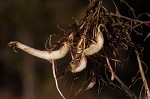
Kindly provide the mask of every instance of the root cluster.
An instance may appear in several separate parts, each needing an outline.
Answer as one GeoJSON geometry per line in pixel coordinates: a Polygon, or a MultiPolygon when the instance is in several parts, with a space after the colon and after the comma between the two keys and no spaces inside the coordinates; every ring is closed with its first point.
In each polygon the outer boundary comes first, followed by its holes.
{"type": "MultiPolygon", "coordinates": [[[[71,54],[72,59],[70,63],[70,67],[69,71],[73,73],[81,72],[85,69],[88,64],[87,65],[87,60],[93,60],[96,64],[97,62],[97,66],[92,66],[87,69],[86,69],[90,75],[90,80],[88,85],[81,90],[86,90],[91,88],[95,85],[96,81],[96,79],[99,80],[99,74],[97,70],[96,69],[101,67],[102,66],[104,67],[110,72],[111,76],[111,80],[108,78],[108,81],[113,82],[113,80],[117,80],[120,84],[122,89],[133,99],[137,99],[137,98],[136,94],[129,89],[129,87],[124,84],[115,73],[114,68],[111,63],[110,61],[115,62],[120,62],[119,65],[123,59],[122,59],[120,55],[120,51],[128,51],[130,47],[131,48],[134,49],[138,64],[139,64],[139,70],[141,74],[142,79],[144,88],[145,96],[148,99],[150,99],[150,93],[149,89],[142,66],[140,57],[137,45],[132,41],[132,37],[129,35],[137,35],[141,32],[136,31],[143,25],[149,27],[150,27],[150,21],[141,21],[137,19],[134,19],[123,16],[117,11],[116,12],[118,13],[114,13],[107,11],[107,10],[102,4],[102,2],[98,0],[97,2],[97,0],[93,2],[91,1],[85,14],[82,19],[73,24],[64,31],[64,33],[65,37],[60,40],[57,44],[56,46],[61,48],[58,50],[54,51],[50,49],[46,46],[47,51],[46,52],[37,50],[20,43],[16,42],[10,42],[9,45],[15,47],[19,48],[28,53],[37,57],[48,60],[48,61],[52,62],[53,65],[54,66],[54,60],[62,58],[66,56],[68,52],[71,54]],[[109,53],[111,52],[113,58],[109,57],[108,51],[109,53]]],[[[55,70],[53,66],[54,75],[56,81],[56,85],[59,92],[63,98],[65,98],[60,91],[57,83],[55,71],[55,70]]]]}

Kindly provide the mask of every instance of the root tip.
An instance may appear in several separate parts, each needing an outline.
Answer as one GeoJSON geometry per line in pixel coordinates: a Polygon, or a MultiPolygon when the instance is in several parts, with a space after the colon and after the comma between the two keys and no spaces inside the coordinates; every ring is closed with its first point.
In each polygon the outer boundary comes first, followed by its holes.
{"type": "Polygon", "coordinates": [[[18,42],[16,41],[12,41],[8,43],[8,47],[16,47],[18,42]]]}

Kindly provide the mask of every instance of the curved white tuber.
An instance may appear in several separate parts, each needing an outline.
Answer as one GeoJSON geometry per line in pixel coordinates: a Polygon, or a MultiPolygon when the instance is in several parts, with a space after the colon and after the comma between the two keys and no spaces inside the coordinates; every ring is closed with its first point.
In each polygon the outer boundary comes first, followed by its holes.
{"type": "Polygon", "coordinates": [[[53,51],[51,52],[38,50],[30,47],[21,43],[17,41],[13,41],[9,43],[9,47],[10,46],[16,47],[32,55],[42,59],[49,60],[47,61],[54,59],[52,60],[59,59],[65,57],[67,53],[69,50],[69,45],[66,41],[64,44],[59,50],[53,51]]]}
{"type": "Polygon", "coordinates": [[[94,77],[93,76],[89,84],[86,89],[87,90],[93,88],[96,83],[96,78],[94,77]]]}
{"type": "Polygon", "coordinates": [[[82,57],[79,62],[80,63],[76,63],[76,60],[73,60],[70,64],[72,68],[71,72],[74,73],[80,72],[86,68],[87,62],[87,58],[84,56],[82,56],[82,57]]]}
{"type": "Polygon", "coordinates": [[[92,55],[96,53],[102,48],[104,43],[104,39],[103,35],[100,30],[99,28],[98,31],[96,35],[96,42],[95,43],[90,45],[89,47],[84,50],[84,54],[87,56],[92,55]]]}
{"type": "Polygon", "coordinates": [[[72,68],[72,70],[70,70],[74,73],[79,72],[86,68],[87,61],[86,56],[89,56],[94,54],[98,52],[103,46],[104,42],[104,38],[102,33],[100,29],[101,26],[105,27],[103,26],[105,25],[101,24],[98,26],[98,29],[96,33],[96,42],[90,45],[88,48],[84,49],[85,40],[84,36],[82,37],[80,41],[79,41],[77,46],[77,50],[76,54],[81,54],[82,53],[83,54],[81,59],[77,61],[79,61],[79,63],[75,61],[78,59],[72,61],[70,64],[72,68]]]}

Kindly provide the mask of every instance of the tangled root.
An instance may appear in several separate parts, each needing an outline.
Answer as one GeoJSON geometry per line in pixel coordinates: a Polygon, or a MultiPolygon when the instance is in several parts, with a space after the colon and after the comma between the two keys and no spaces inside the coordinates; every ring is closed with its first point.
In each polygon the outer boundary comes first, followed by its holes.
{"type": "MultiPolygon", "coordinates": [[[[118,77],[113,69],[112,65],[110,61],[115,62],[121,61],[123,60],[120,55],[120,51],[128,51],[130,46],[130,48],[134,49],[134,50],[137,57],[137,61],[139,66],[139,70],[141,74],[142,79],[144,88],[145,88],[146,98],[150,99],[150,93],[141,62],[140,56],[138,51],[139,49],[133,41],[130,35],[137,35],[140,33],[139,32],[135,30],[143,25],[150,27],[150,21],[141,21],[137,19],[134,19],[123,16],[118,13],[114,13],[107,11],[107,9],[106,8],[102,6],[102,2],[100,1],[94,0],[96,1],[90,0],[90,3],[86,12],[82,19],[78,22],[73,24],[65,30],[64,29],[64,33],[65,37],[60,40],[64,43],[57,43],[57,45],[61,48],[57,50],[48,49],[46,46],[47,51],[43,51],[37,50],[23,44],[16,41],[11,42],[10,41],[9,46],[16,47],[23,50],[30,54],[35,56],[49,61],[52,62],[53,68],[53,72],[57,88],[62,97],[65,98],[59,89],[56,77],[54,65],[54,60],[63,58],[69,53],[71,54],[72,60],[70,63],[70,71],[74,73],[81,72],[87,67],[87,60],[89,59],[93,59],[95,63],[99,64],[96,66],[91,66],[90,69],[86,69],[90,74],[91,75],[91,79],[85,90],[87,90],[93,87],[94,86],[99,75],[98,71],[96,69],[101,67],[99,66],[101,66],[105,67],[111,74],[111,81],[116,80],[120,83],[123,90],[133,99],[137,99],[137,97],[134,92],[131,91],[118,77]],[[114,58],[110,58],[108,52],[111,52],[114,58]],[[96,57],[100,57],[101,58],[96,58],[96,57]],[[99,59],[102,58],[101,60],[99,59]]],[[[149,14],[146,15],[150,16],[149,14]]]]}

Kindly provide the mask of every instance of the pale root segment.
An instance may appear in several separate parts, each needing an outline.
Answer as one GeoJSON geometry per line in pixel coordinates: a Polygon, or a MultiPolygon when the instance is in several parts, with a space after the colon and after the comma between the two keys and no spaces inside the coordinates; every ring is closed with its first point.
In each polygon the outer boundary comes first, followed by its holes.
{"type": "Polygon", "coordinates": [[[86,68],[87,62],[87,58],[84,56],[82,56],[81,60],[78,62],[80,63],[72,62],[70,64],[72,68],[71,72],[74,73],[80,72],[86,68]]]}
{"type": "Polygon", "coordinates": [[[55,66],[54,60],[49,61],[52,63],[52,67],[53,75],[55,82],[56,87],[59,93],[63,99],[66,99],[59,88],[57,79],[56,75],[55,66]]]}
{"type": "Polygon", "coordinates": [[[100,32],[98,32],[97,35],[96,39],[96,43],[92,44],[87,48],[84,50],[84,54],[87,56],[93,55],[94,54],[98,52],[103,46],[104,42],[104,38],[102,33],[100,32]]]}
{"type": "MultiPolygon", "coordinates": [[[[104,27],[101,23],[98,27],[98,30],[96,34],[96,40],[95,38],[96,42],[94,43],[93,43],[87,48],[82,52],[82,50],[83,50],[81,46],[82,46],[82,42],[85,40],[81,39],[78,44],[77,49],[80,54],[83,54],[81,59],[79,63],[75,64],[76,62],[73,62],[74,64],[71,64],[72,70],[70,70],[74,73],[80,72],[84,69],[86,68],[87,61],[86,56],[89,56],[94,54],[101,50],[101,48],[102,48],[104,43],[104,39],[103,35],[100,30],[100,27],[103,26],[104,27]]],[[[73,59],[72,61],[74,61],[73,59]]]]}
{"type": "Polygon", "coordinates": [[[32,48],[17,41],[13,41],[8,44],[10,47],[16,47],[30,54],[39,58],[47,60],[51,62],[52,64],[53,75],[55,80],[56,87],[59,93],[62,97],[64,99],[66,99],[61,92],[58,86],[58,84],[55,71],[55,66],[54,61],[55,59],[59,59],[65,57],[69,50],[69,44],[65,42],[63,46],[58,50],[49,52],[47,51],[43,51],[32,48]]]}
{"type": "Polygon", "coordinates": [[[86,89],[87,90],[93,88],[96,83],[96,77],[95,76],[93,77],[92,78],[89,84],[86,89]]]}
{"type": "Polygon", "coordinates": [[[65,42],[63,46],[58,50],[49,52],[47,51],[43,51],[32,48],[17,41],[13,41],[9,43],[9,46],[16,47],[32,55],[42,59],[49,60],[47,61],[52,60],[60,59],[64,57],[65,57],[69,50],[69,44],[65,42]]]}

